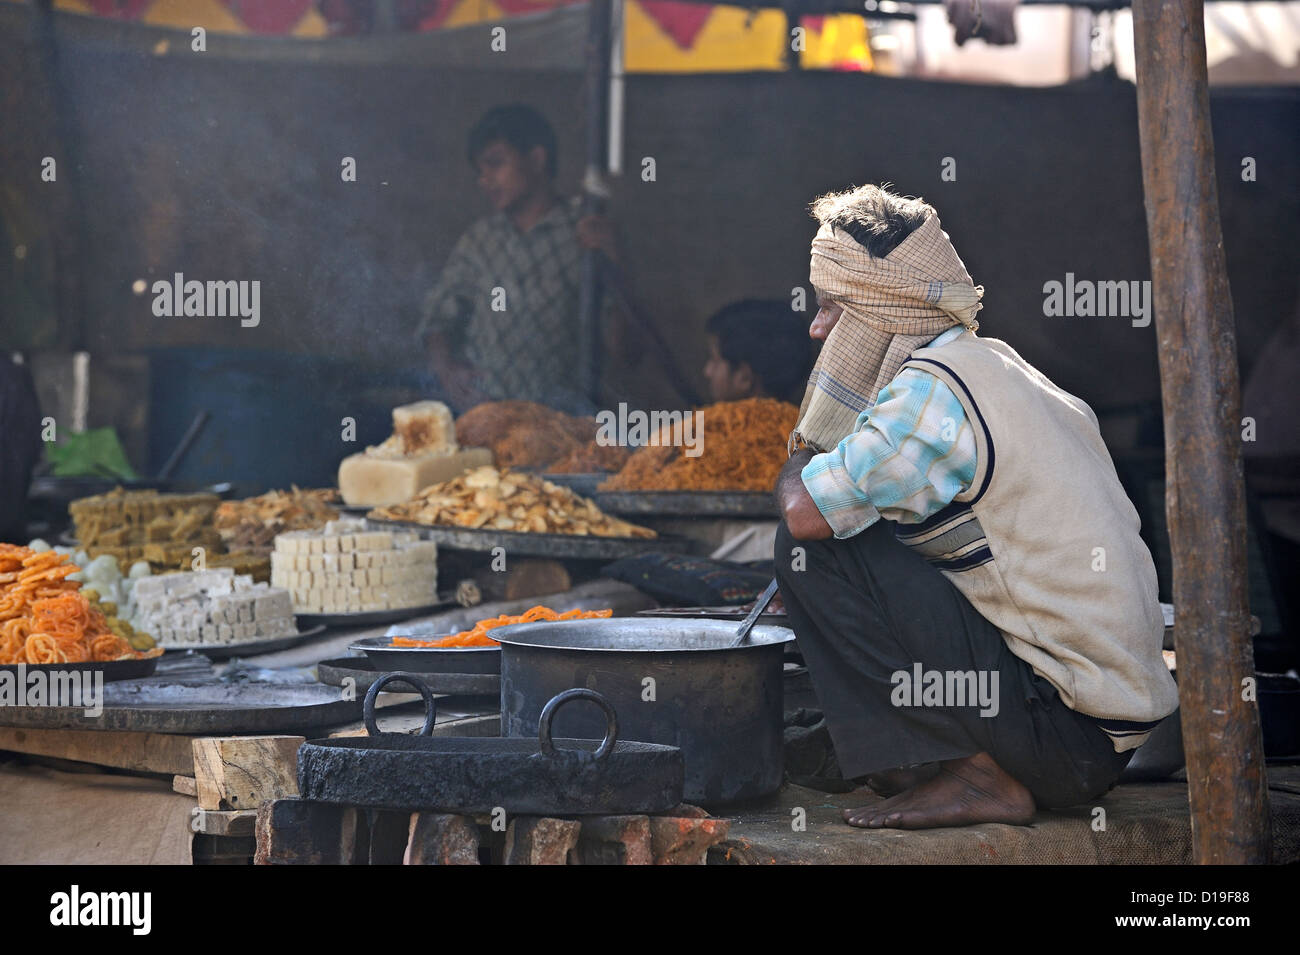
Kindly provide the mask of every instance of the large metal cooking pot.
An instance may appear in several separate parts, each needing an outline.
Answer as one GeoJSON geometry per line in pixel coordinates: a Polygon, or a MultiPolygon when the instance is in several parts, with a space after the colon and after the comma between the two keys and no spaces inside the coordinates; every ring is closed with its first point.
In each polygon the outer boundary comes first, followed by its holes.
{"type": "MultiPolygon", "coordinates": [[[[622,738],[679,747],[685,760],[684,798],[691,803],[716,804],[762,796],[778,789],[783,779],[783,645],[795,637],[788,628],[756,626],[745,645],[730,649],[737,625],[731,621],[664,619],[589,619],[518,624],[493,630],[492,636],[501,642],[501,734],[510,737],[536,737],[543,706],[561,690],[585,686],[606,696],[618,712],[622,738]]],[[[590,707],[571,707],[556,716],[555,734],[571,738],[599,738],[603,732],[602,720],[590,707]]]]}

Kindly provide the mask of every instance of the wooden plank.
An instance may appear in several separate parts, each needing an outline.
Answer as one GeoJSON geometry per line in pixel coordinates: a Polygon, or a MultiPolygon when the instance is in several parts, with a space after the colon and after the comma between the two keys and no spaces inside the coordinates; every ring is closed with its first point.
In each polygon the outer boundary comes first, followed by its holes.
{"type": "Polygon", "coordinates": [[[192,736],[138,732],[0,727],[0,750],[51,757],[140,772],[174,775],[193,775],[192,736]]]}
{"type": "Polygon", "coordinates": [[[185,795],[193,796],[197,797],[196,781],[192,776],[176,775],[173,779],[172,787],[175,792],[185,795]]]}
{"type": "Polygon", "coordinates": [[[194,773],[199,807],[204,810],[230,810],[253,809],[268,801],[297,795],[297,750],[306,739],[299,736],[257,736],[253,737],[200,737],[193,740],[194,773]]]}
{"type": "Polygon", "coordinates": [[[194,817],[194,831],[205,835],[235,837],[254,837],[256,829],[257,810],[211,811],[199,809],[194,817]]]}

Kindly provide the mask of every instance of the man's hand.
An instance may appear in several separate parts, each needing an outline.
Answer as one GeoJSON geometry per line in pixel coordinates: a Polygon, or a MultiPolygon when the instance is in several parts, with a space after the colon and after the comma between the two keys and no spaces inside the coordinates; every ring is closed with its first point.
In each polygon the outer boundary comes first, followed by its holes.
{"type": "Polygon", "coordinates": [[[776,495],[783,518],[792,537],[799,540],[822,540],[833,536],[833,530],[818,509],[801,478],[801,471],[815,454],[809,449],[802,449],[791,456],[781,472],[777,482],[776,495]]]}
{"type": "Polygon", "coordinates": [[[612,263],[618,264],[619,260],[616,237],[612,221],[602,214],[587,214],[576,223],[576,230],[579,243],[584,249],[595,249],[604,253],[612,263]]]}

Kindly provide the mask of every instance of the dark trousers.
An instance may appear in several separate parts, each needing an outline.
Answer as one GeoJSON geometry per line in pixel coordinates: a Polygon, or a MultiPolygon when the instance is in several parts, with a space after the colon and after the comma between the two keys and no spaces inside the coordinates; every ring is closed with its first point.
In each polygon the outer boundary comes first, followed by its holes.
{"type": "Polygon", "coordinates": [[[1094,719],[1064,705],[1054,687],[1008,649],[1000,634],[941,573],[895,538],[893,522],[882,521],[846,540],[797,541],[782,522],[777,533],[774,555],[781,593],[822,708],[844,777],[851,778],[890,768],[965,757],[984,751],[1031,792],[1040,808],[1065,807],[1090,800],[1110,789],[1132,755],[1118,752],[1094,719]],[[927,706],[897,674],[915,675],[917,666],[941,675],[974,673],[990,691],[996,674],[996,715],[983,715],[974,699],[957,706],[954,693],[927,706]]]}

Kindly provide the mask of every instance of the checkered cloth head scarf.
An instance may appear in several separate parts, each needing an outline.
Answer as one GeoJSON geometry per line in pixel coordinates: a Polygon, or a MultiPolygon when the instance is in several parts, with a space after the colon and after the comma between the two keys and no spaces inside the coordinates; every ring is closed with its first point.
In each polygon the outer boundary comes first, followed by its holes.
{"type": "Polygon", "coordinates": [[[790,436],[790,452],[802,444],[819,451],[829,450],[854,430],[858,416],[873,405],[880,390],[894,378],[913,350],[958,323],[974,332],[983,288],[974,284],[936,216],[932,214],[884,258],[873,257],[853,236],[837,227],[824,223],[813,240],[810,273],[812,285],[824,296],[843,306],[843,313],[825,341],[811,375],[794,432],[790,436]]]}

